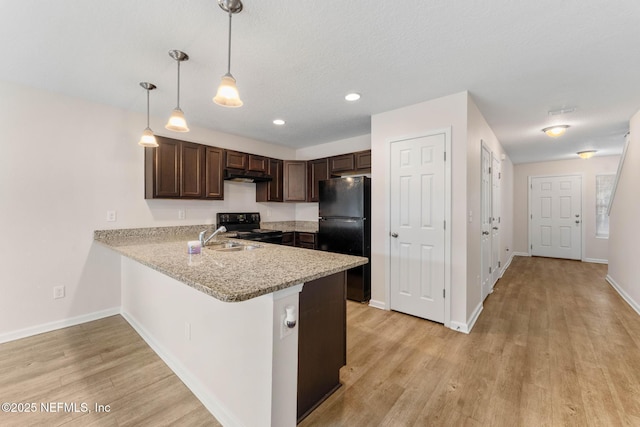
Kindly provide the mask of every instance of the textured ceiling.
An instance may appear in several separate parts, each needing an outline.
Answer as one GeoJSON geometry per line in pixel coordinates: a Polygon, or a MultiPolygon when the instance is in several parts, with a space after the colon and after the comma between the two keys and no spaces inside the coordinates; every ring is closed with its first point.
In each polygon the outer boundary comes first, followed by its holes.
{"type": "Polygon", "coordinates": [[[187,52],[191,59],[182,65],[181,105],[189,124],[294,147],[302,147],[370,133],[370,115],[466,90],[472,95],[492,129],[515,163],[576,157],[576,150],[597,149],[599,155],[620,154],[630,116],[640,108],[639,59],[637,43],[640,38],[640,1],[622,0],[606,3],[601,0],[545,0],[526,2],[509,0],[455,1],[406,0],[402,2],[351,0],[304,1],[244,0],[244,11],[233,18],[232,69],[245,106],[228,110],[211,102],[220,78],[226,71],[227,17],[214,0],[56,0],[1,0],[0,5],[0,37],[3,57],[0,79],[17,82],[139,112],[145,112],[145,92],[137,83],[148,80],[159,87],[151,95],[151,114],[158,118],[167,118],[176,103],[176,65],[166,52],[174,48],[187,52]],[[545,136],[539,129],[558,121],[572,125],[565,136],[555,141],[545,136]],[[546,112],[568,106],[577,107],[574,113],[551,117],[546,112]],[[348,91],[361,92],[362,100],[348,104],[343,98],[348,91]],[[274,117],[288,121],[284,128],[272,125],[274,117]]]}

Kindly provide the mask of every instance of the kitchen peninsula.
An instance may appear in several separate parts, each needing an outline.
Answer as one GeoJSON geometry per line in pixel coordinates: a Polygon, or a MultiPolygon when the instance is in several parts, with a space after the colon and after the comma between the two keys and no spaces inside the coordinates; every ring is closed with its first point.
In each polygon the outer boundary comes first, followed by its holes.
{"type": "MultiPolygon", "coordinates": [[[[201,226],[146,229],[96,231],[93,239],[121,254],[121,268],[122,314],[137,331],[223,425],[252,426],[294,426],[300,414],[298,364],[298,353],[303,354],[302,346],[309,329],[305,329],[305,305],[326,299],[318,308],[322,310],[341,310],[344,317],[344,271],[367,262],[364,258],[262,243],[258,249],[233,252],[217,251],[204,247],[200,255],[188,255],[186,242],[194,238],[201,226]],[[289,329],[284,323],[285,307],[293,307],[299,324],[289,329]],[[305,291],[313,296],[304,299],[305,291]]],[[[338,318],[331,327],[345,327],[344,318],[338,318]]],[[[301,377],[305,375],[301,358],[301,377]]],[[[328,318],[335,318],[335,311],[328,318]]]]}

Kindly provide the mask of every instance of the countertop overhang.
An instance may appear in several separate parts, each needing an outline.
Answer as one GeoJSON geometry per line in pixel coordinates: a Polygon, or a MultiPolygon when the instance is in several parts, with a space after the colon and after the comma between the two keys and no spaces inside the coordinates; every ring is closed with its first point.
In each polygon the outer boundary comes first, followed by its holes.
{"type": "Polygon", "coordinates": [[[265,243],[234,239],[219,239],[235,241],[246,244],[260,244],[260,248],[252,250],[233,252],[215,251],[204,247],[199,255],[191,255],[187,253],[187,240],[197,240],[192,237],[175,235],[160,237],[151,233],[147,239],[139,233],[139,229],[134,229],[138,232],[134,238],[127,235],[126,230],[102,230],[94,232],[94,240],[121,254],[224,302],[239,302],[260,296],[366,264],[367,258],[265,243]]]}

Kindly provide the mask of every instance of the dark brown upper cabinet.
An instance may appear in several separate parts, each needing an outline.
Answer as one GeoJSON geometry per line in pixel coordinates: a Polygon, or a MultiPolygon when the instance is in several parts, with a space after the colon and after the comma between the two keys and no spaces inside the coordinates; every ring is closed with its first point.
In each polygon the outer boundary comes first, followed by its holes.
{"type": "Polygon", "coordinates": [[[319,202],[319,182],[330,178],[329,169],[329,162],[327,158],[312,160],[307,162],[307,202],[319,202]]]}
{"type": "Polygon", "coordinates": [[[223,175],[224,155],[224,150],[220,148],[207,146],[206,145],[205,150],[204,188],[205,193],[204,197],[208,199],[215,199],[220,200],[224,199],[224,179],[223,175]]]}
{"type": "Polygon", "coordinates": [[[248,154],[248,165],[247,170],[252,171],[267,173],[269,164],[268,166],[269,159],[266,157],[250,154],[248,154]]]}
{"type": "Polygon", "coordinates": [[[344,155],[334,156],[329,158],[329,167],[331,175],[339,175],[340,172],[350,172],[355,170],[355,157],[354,153],[349,153],[344,155]]]}
{"type": "Polygon", "coordinates": [[[256,183],[256,202],[283,202],[283,161],[281,160],[267,158],[267,172],[272,178],[272,180],[267,182],[260,182],[256,183]]]}
{"type": "Polygon", "coordinates": [[[181,149],[180,176],[180,197],[189,198],[201,198],[203,195],[202,179],[203,173],[202,169],[204,156],[204,148],[202,145],[181,141],[180,144],[181,149]]]}
{"type": "Polygon", "coordinates": [[[371,150],[362,151],[354,153],[355,157],[355,162],[356,170],[360,171],[361,170],[371,170],[371,150]]]}
{"type": "Polygon", "coordinates": [[[159,146],[155,148],[145,148],[145,198],[176,198],[180,197],[180,164],[181,158],[180,141],[162,137],[155,136],[159,146]]]}
{"type": "Polygon", "coordinates": [[[229,168],[246,170],[248,162],[248,155],[249,154],[230,150],[225,150],[225,168],[229,168]]]}
{"type": "Polygon", "coordinates": [[[283,200],[286,202],[306,202],[307,170],[307,161],[283,161],[283,200]]]}
{"type": "Polygon", "coordinates": [[[222,160],[223,149],[164,137],[156,136],[159,146],[155,148],[145,148],[145,198],[182,198],[195,199],[204,198],[223,199],[222,160]]]}

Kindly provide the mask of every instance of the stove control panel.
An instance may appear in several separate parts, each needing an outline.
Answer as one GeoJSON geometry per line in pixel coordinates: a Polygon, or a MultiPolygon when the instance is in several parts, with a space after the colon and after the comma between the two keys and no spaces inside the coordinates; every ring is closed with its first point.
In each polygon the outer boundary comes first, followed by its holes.
{"type": "Polygon", "coordinates": [[[260,213],[255,212],[251,213],[220,213],[216,214],[217,226],[242,225],[249,225],[247,224],[255,225],[258,229],[260,222],[260,213]]]}

